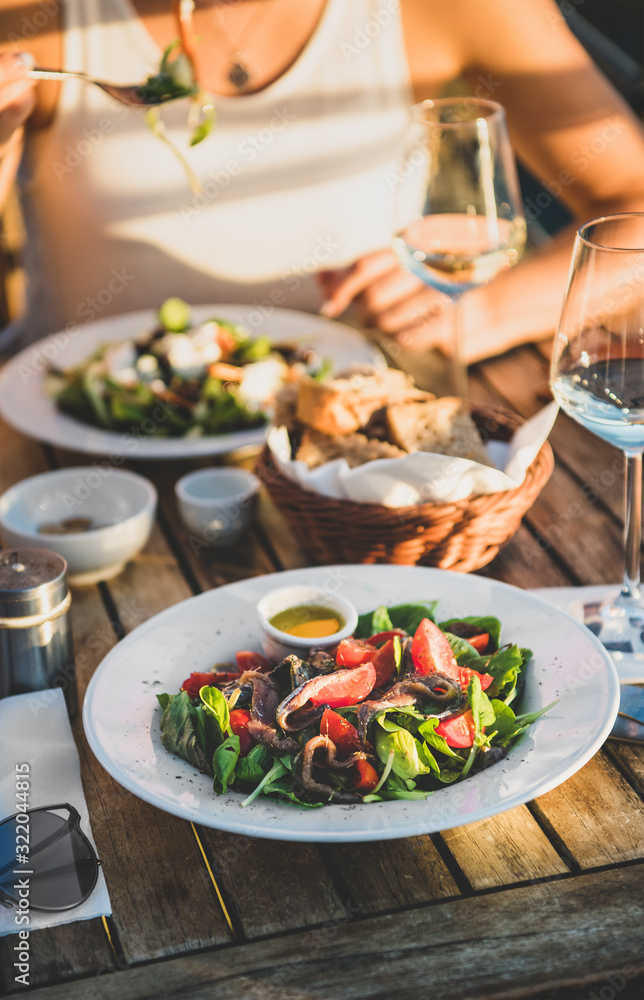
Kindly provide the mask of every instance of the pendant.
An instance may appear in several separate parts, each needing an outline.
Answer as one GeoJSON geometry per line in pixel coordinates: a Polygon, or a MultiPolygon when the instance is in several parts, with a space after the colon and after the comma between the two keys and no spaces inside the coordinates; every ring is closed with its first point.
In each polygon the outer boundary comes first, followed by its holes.
{"type": "Polygon", "coordinates": [[[231,67],[228,73],[228,80],[239,90],[244,89],[250,81],[250,75],[243,63],[236,58],[232,63],[231,67]]]}

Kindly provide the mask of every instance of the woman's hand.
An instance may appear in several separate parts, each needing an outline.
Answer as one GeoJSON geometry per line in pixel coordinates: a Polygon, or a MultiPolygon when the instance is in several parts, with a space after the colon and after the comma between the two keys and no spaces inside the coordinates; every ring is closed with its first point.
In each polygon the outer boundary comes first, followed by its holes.
{"type": "Polygon", "coordinates": [[[416,276],[402,268],[393,251],[383,250],[363,257],[347,268],[321,272],[319,279],[326,299],[320,311],[328,317],[338,317],[353,301],[363,324],[377,328],[406,350],[421,351],[432,347],[450,353],[453,330],[452,305],[448,298],[425,284],[416,276]]]}
{"type": "Polygon", "coordinates": [[[30,53],[5,53],[0,53],[0,154],[5,152],[10,145],[14,136],[32,112],[35,102],[35,86],[33,81],[27,78],[26,74],[34,64],[34,60],[30,53]]]}

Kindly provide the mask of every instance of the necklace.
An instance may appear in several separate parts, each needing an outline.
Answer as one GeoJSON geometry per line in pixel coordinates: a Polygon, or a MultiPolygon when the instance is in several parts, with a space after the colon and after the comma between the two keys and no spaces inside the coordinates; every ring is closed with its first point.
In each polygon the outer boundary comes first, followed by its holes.
{"type": "MultiPolygon", "coordinates": [[[[227,74],[227,79],[237,90],[242,91],[247,88],[252,79],[252,74],[248,57],[239,44],[245,34],[245,44],[248,44],[260,20],[259,15],[263,13],[269,6],[268,2],[261,3],[257,9],[253,11],[239,33],[232,38],[226,27],[224,21],[224,6],[228,9],[235,5],[229,1],[224,4],[217,4],[214,11],[220,33],[224,35],[229,44],[228,60],[230,64],[227,74]]],[[[207,12],[204,8],[204,18],[207,12]]]]}

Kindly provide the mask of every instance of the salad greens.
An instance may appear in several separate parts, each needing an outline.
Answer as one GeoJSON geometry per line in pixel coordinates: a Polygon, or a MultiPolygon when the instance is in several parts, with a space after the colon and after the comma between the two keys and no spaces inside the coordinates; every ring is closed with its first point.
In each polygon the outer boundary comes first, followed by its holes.
{"type": "Polygon", "coordinates": [[[520,691],[531,652],[514,644],[501,645],[501,622],[491,615],[435,623],[436,600],[378,608],[360,617],[356,633],[330,650],[311,650],[306,662],[292,655],[274,666],[255,652],[242,651],[237,654],[237,671],[192,673],[177,694],[160,694],[162,742],[166,748],[213,777],[214,793],[225,794],[230,788],[245,794],[245,806],[260,795],[312,809],[328,803],[363,803],[402,799],[424,799],[436,789],[458,782],[500,760],[521,734],[551,706],[533,714],[517,714],[511,706],[520,691]]]}
{"type": "Polygon", "coordinates": [[[81,421],[114,431],[132,431],[152,437],[193,437],[248,429],[266,424],[274,394],[285,381],[304,373],[321,378],[329,368],[313,351],[288,344],[275,345],[265,336],[252,337],[243,327],[216,317],[192,326],[190,306],[176,297],[166,300],[158,311],[158,325],[142,338],[106,343],[81,363],[47,373],[46,388],[60,409],[81,421]]]}

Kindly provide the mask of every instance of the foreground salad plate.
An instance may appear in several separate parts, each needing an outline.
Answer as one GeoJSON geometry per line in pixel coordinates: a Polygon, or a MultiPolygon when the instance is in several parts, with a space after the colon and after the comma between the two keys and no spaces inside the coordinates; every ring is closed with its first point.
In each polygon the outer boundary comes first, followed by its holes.
{"type": "Polygon", "coordinates": [[[579,770],[596,752],[610,733],[619,706],[619,683],[611,659],[593,635],[570,616],[529,593],[489,579],[421,567],[348,565],[300,569],[251,579],[212,590],[170,608],[141,625],[107,655],[92,678],[85,697],[83,720],[88,741],[98,760],[118,782],[138,797],[172,814],[211,827],[252,836],[295,841],[354,842],[405,837],[440,831],[485,818],[527,802],[555,787],[579,770]],[[313,584],[328,592],[347,595],[361,614],[378,606],[414,600],[441,600],[437,613],[443,619],[473,615],[495,615],[502,621],[502,639],[534,650],[519,707],[522,712],[536,712],[554,701],[558,702],[523,735],[504,760],[456,785],[441,789],[424,800],[326,806],[312,811],[260,798],[242,808],[243,794],[215,795],[211,779],[163,748],[159,726],[161,711],[155,694],[176,691],[191,672],[209,670],[216,663],[231,660],[238,649],[261,650],[260,631],[255,609],[260,598],[273,588],[292,584],[313,584]]]}
{"type": "MultiPolygon", "coordinates": [[[[0,413],[8,423],[27,436],[60,447],[90,454],[137,459],[183,458],[226,453],[234,449],[262,443],[268,426],[198,437],[155,438],[133,431],[111,431],[86,424],[60,411],[45,388],[48,368],[63,368],[82,362],[103,344],[144,335],[158,325],[156,310],[145,310],[99,320],[79,327],[74,333],[58,332],[24,349],[6,364],[0,376],[0,413]]],[[[252,337],[267,336],[275,345],[289,340],[301,348],[313,347],[323,361],[329,360],[332,372],[338,372],[354,363],[368,363],[385,366],[384,358],[379,351],[354,329],[321,316],[276,308],[264,315],[260,309],[245,305],[226,305],[193,306],[191,312],[195,325],[215,317],[246,327],[252,337]]]]}

